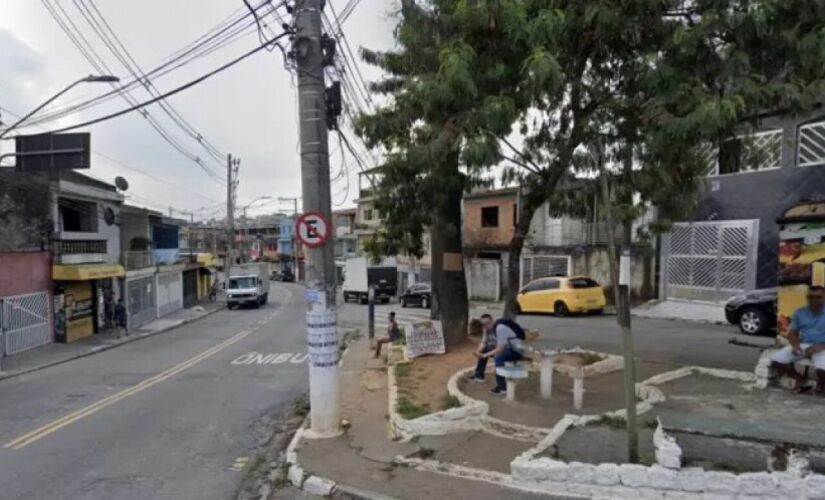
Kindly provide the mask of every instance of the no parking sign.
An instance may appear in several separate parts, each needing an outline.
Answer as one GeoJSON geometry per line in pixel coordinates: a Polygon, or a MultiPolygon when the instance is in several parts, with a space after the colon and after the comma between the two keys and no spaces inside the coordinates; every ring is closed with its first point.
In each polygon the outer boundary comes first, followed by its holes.
{"type": "Polygon", "coordinates": [[[301,243],[310,248],[317,248],[322,246],[326,243],[330,229],[330,225],[324,216],[318,212],[307,212],[300,216],[296,223],[296,236],[301,243]]]}

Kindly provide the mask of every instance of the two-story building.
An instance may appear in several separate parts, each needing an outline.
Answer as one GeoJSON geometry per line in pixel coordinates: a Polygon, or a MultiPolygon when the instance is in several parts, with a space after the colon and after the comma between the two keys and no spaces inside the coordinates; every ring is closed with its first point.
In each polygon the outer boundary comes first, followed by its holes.
{"type": "Polygon", "coordinates": [[[747,290],[775,287],[777,283],[779,239],[779,226],[777,222],[788,208],[802,201],[825,199],[825,113],[821,111],[803,116],[787,116],[764,118],[756,129],[744,130],[737,137],[706,147],[709,171],[707,189],[692,220],[676,225],[668,236],[662,239],[661,276],[661,297],[718,301],[747,290]]]}
{"type": "Polygon", "coordinates": [[[357,241],[357,237],[355,233],[355,229],[357,217],[357,208],[344,209],[333,211],[333,226],[335,238],[335,256],[336,260],[340,260],[357,255],[358,248],[357,241]]]}

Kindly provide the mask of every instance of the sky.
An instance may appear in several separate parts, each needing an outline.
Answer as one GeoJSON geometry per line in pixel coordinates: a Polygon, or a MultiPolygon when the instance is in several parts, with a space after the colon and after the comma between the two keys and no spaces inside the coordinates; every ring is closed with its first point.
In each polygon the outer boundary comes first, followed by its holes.
{"type": "MultiPolygon", "coordinates": [[[[72,23],[116,76],[127,82],[132,77],[82,15],[94,5],[143,71],[148,71],[231,15],[246,14],[243,0],[0,0],[0,107],[4,126],[16,121],[16,115],[25,114],[74,81],[89,74],[101,74],[83,57],[46,8],[50,6],[70,29],[72,23]]],[[[272,197],[250,206],[249,215],[292,209],[292,201],[278,202],[277,197],[300,197],[300,156],[298,152],[297,91],[279,50],[259,52],[223,72],[167,100],[194,130],[220,151],[241,158],[237,206],[243,206],[262,196],[272,197]]],[[[198,219],[225,216],[226,188],[211,178],[198,164],[177,151],[137,112],[80,129],[91,133],[92,151],[90,175],[112,183],[117,175],[128,179],[127,202],[168,212],[170,205],[176,217],[190,211],[198,219]]],[[[356,57],[359,48],[392,49],[395,1],[361,0],[342,28],[356,57]]],[[[161,93],[193,80],[261,44],[253,28],[225,47],[151,81],[161,93]]],[[[155,105],[146,108],[171,138],[225,179],[226,165],[211,157],[207,150],[155,105]]],[[[119,97],[37,126],[19,130],[24,133],[36,133],[86,121],[130,106],[123,98],[119,97]]],[[[332,182],[333,209],[349,207],[357,196],[357,164],[351,156],[345,157],[347,176],[341,175],[332,182]]],[[[56,101],[50,109],[58,109],[112,90],[106,83],[82,83],[56,101]]],[[[330,134],[331,168],[333,178],[342,167],[338,139],[330,134]]],[[[359,60],[358,66],[367,82],[379,78],[379,71],[359,60]]],[[[279,22],[272,13],[261,18],[275,33],[281,32],[279,22]]],[[[138,87],[130,94],[140,102],[151,98],[147,90],[138,87]]],[[[349,0],[330,0],[337,13],[342,13],[349,0]]],[[[13,142],[2,141],[0,152],[9,152],[13,142]]],[[[292,20],[283,7],[278,11],[288,20],[292,20]]],[[[362,150],[363,160],[371,158],[362,150]]],[[[329,5],[325,12],[332,18],[329,5]]]]}

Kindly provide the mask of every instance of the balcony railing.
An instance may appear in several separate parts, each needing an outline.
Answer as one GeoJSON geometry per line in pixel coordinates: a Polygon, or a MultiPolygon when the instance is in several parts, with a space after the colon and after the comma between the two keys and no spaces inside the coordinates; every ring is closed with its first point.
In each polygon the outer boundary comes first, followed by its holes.
{"type": "Polygon", "coordinates": [[[57,255],[59,256],[75,254],[107,254],[107,244],[106,240],[58,240],[54,242],[54,248],[57,255]]]}
{"type": "Polygon", "coordinates": [[[149,268],[155,266],[155,260],[152,251],[130,251],[121,253],[121,264],[128,270],[133,270],[149,268]]]}

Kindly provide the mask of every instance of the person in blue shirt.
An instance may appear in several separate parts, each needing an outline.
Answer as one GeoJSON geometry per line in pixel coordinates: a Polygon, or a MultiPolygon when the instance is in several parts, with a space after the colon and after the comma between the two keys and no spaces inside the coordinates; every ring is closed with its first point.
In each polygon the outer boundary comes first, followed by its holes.
{"type": "Polygon", "coordinates": [[[797,372],[794,366],[794,362],[809,357],[816,370],[817,385],[816,394],[825,395],[825,287],[819,286],[810,286],[807,297],[808,305],[799,309],[793,314],[788,335],[789,345],[777,352],[772,357],[773,367],[782,375],[789,376],[795,380],[795,393],[806,392],[809,388],[804,386],[804,377],[797,372]]]}
{"type": "MultiPolygon", "coordinates": [[[[485,330],[493,330],[495,334],[496,345],[493,349],[478,356],[479,360],[494,359],[496,368],[505,366],[506,363],[519,361],[523,359],[523,331],[520,326],[511,321],[501,319],[495,322],[490,314],[483,314],[481,318],[482,325],[485,330]],[[521,330],[521,334],[515,330],[521,330]]],[[[506,381],[503,376],[496,374],[496,385],[490,392],[495,395],[504,395],[506,392],[506,381]]]]}

